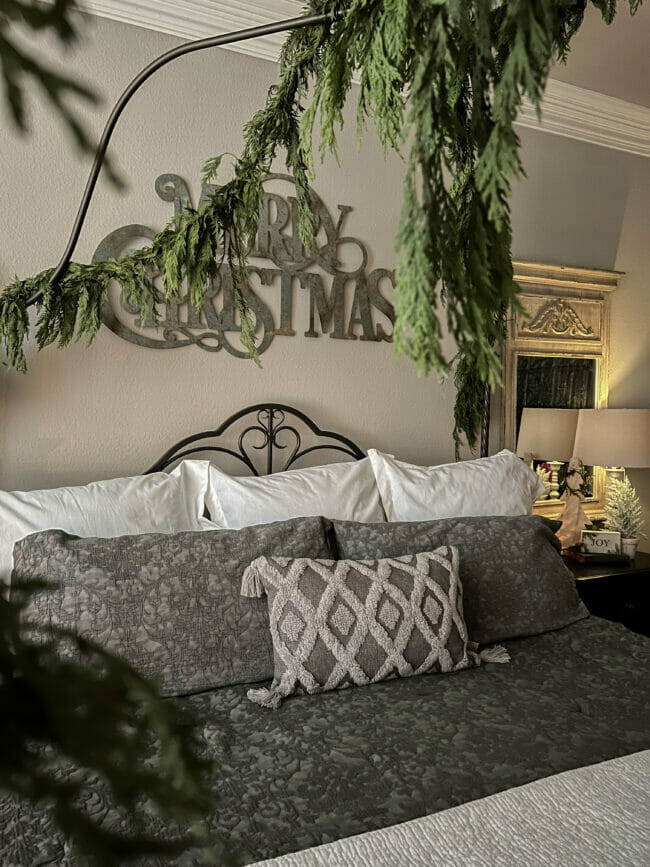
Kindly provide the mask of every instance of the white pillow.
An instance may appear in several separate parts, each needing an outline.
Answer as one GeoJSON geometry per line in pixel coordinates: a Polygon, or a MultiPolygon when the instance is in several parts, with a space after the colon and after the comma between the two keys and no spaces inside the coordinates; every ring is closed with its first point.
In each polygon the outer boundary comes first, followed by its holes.
{"type": "Polygon", "coordinates": [[[302,517],[323,515],[328,518],[364,522],[377,522],[385,520],[370,461],[366,458],[359,461],[338,463],[304,469],[294,469],[261,477],[232,477],[215,466],[210,465],[210,480],[206,500],[212,521],[222,528],[237,529],[248,526],[302,517]]]}
{"type": "Polygon", "coordinates": [[[491,457],[429,467],[421,467],[396,460],[391,456],[370,449],[369,454],[383,506],[389,521],[415,521],[454,517],[488,516],[492,515],[515,516],[530,514],[535,500],[546,491],[539,477],[511,451],[504,450],[491,457]]]}
{"type": "Polygon", "coordinates": [[[88,485],[27,492],[0,492],[0,584],[9,584],[13,563],[13,549],[15,542],[33,533],[49,529],[58,529],[83,537],[114,537],[152,532],[169,533],[207,529],[213,526],[203,517],[208,479],[208,462],[187,461],[182,463],[170,474],[162,472],[148,475],[94,482],[88,485]]]}

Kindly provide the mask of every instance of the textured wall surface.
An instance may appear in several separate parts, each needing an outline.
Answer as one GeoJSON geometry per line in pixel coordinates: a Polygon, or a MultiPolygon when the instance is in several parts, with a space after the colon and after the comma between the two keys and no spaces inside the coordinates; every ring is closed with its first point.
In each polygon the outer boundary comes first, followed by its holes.
{"type": "MultiPolygon", "coordinates": [[[[452,460],[453,385],[420,378],[409,360],[396,361],[392,344],[302,337],[308,321],[307,296],[296,291],[294,309],[295,338],[277,338],[263,357],[263,370],[223,353],[212,354],[193,348],[162,352],[137,348],[103,328],[94,345],[29,352],[29,375],[0,370],[0,485],[8,489],[51,486],[140,471],[180,436],[212,425],[243,405],[266,399],[294,403],[330,429],[338,429],[360,442],[419,463],[452,460]]],[[[618,268],[629,272],[614,302],[612,361],[612,406],[649,406],[648,363],[648,315],[650,164],[626,155],[531,131],[521,131],[527,176],[513,196],[515,257],[576,265],[618,268]]],[[[99,241],[110,231],[131,221],[162,228],[172,209],[155,195],[154,180],[165,171],[185,177],[196,203],[199,193],[200,168],[205,158],[221,151],[240,151],[242,126],[263,101],[277,70],[273,64],[219,49],[182,59],[156,75],[134,99],[117,130],[111,150],[129,186],[122,194],[102,184],[94,201],[75,258],[88,261],[99,241]]],[[[2,160],[0,282],[35,273],[59,260],[88,170],[88,161],[75,154],[55,117],[35,99],[31,107],[31,135],[21,139],[3,117],[0,134],[2,160]]],[[[314,187],[334,214],[339,203],[353,206],[345,231],[365,241],[370,252],[369,268],[395,266],[394,238],[398,222],[403,166],[395,156],[385,159],[371,132],[358,154],[352,109],[341,140],[341,168],[329,159],[318,170],[314,187]]],[[[74,55],[63,58],[44,43],[44,50],[102,91],[104,105],[86,112],[86,119],[98,132],[112,101],[141,66],[178,41],[171,37],[100,19],[86,19],[87,41],[74,55]]],[[[633,475],[648,503],[647,470],[633,475]]]]}
{"type": "MultiPolygon", "coordinates": [[[[612,332],[609,405],[613,408],[639,408],[650,409],[650,160],[640,160],[633,165],[615,265],[616,269],[625,271],[626,275],[612,300],[612,332]]],[[[640,550],[650,551],[650,469],[630,469],[628,475],[640,496],[646,518],[645,538],[641,540],[640,550]]]]}
{"type": "Polygon", "coordinates": [[[555,65],[551,73],[553,78],[641,105],[650,106],[650,89],[647,84],[650,73],[650,55],[648,51],[648,42],[650,38],[650,6],[646,3],[639,8],[634,16],[630,15],[628,3],[620,3],[614,22],[609,26],[604,23],[600,12],[590,4],[586,12],[584,22],[574,40],[566,65],[559,63],[555,65]]]}

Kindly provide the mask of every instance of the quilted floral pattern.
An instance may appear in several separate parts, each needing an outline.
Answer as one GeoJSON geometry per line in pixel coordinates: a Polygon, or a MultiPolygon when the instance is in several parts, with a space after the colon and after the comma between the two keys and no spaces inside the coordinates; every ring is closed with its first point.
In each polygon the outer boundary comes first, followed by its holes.
{"type": "MultiPolygon", "coordinates": [[[[616,624],[590,617],[558,631],[507,642],[511,665],[487,665],[443,677],[425,676],[391,680],[364,688],[294,697],[273,714],[247,700],[245,685],[225,687],[181,700],[202,727],[206,753],[216,760],[214,791],[221,799],[206,820],[209,828],[225,836],[245,864],[411,819],[559,772],[650,748],[647,686],[650,681],[650,641],[616,624]]],[[[0,800],[0,849],[3,865],[56,864],[60,867],[80,867],[55,831],[49,813],[6,797],[0,800]]],[[[116,817],[98,786],[87,794],[86,809],[113,827],[128,826],[128,817],[116,817]]],[[[205,862],[199,855],[189,853],[167,863],[179,867],[198,867],[205,862]]],[[[149,857],[141,867],[158,867],[165,862],[149,857]]]]}
{"type": "Polygon", "coordinates": [[[80,539],[57,530],[31,535],[16,545],[14,580],[41,579],[60,586],[51,592],[35,596],[27,613],[30,620],[42,624],[54,624],[74,629],[130,662],[142,674],[157,679],[164,695],[179,695],[223,685],[264,680],[274,674],[266,601],[240,596],[241,576],[251,560],[258,555],[332,556],[325,529],[329,526],[320,518],[301,518],[238,530],[220,530],[169,535],[148,534],[107,539],[80,539]]]}
{"type": "Polygon", "coordinates": [[[397,556],[431,550],[444,544],[459,548],[460,574],[464,596],[464,612],[470,639],[481,644],[540,633],[567,625],[588,615],[577,593],[573,577],[559,555],[560,546],[554,532],[558,524],[541,517],[528,515],[516,517],[466,517],[417,522],[363,524],[355,522],[333,521],[339,558],[370,559],[397,556]]]}

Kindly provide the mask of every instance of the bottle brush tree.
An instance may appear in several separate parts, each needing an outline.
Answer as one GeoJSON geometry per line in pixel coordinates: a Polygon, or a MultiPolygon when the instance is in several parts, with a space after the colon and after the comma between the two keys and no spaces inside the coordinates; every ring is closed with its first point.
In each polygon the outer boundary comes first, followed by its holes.
{"type": "Polygon", "coordinates": [[[626,476],[623,480],[614,479],[609,482],[608,486],[606,504],[606,528],[621,533],[622,538],[633,538],[638,536],[645,522],[642,516],[641,502],[635,489],[626,476]]]}

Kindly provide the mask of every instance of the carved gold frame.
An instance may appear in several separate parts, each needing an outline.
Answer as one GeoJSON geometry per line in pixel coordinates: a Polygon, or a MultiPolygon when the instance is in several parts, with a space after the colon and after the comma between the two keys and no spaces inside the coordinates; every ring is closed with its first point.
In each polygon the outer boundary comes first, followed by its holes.
{"type": "MultiPolygon", "coordinates": [[[[515,278],[522,290],[519,298],[524,312],[513,312],[508,321],[504,355],[504,388],[495,408],[502,434],[501,446],[515,451],[517,359],[519,355],[530,355],[593,358],[597,363],[597,389],[595,397],[595,408],[607,407],[610,327],[610,295],[617,287],[623,272],[561,266],[516,260],[513,264],[515,278]]],[[[596,467],[594,471],[594,495],[585,501],[585,512],[591,519],[604,517],[604,469],[596,467]]],[[[556,501],[538,501],[533,511],[548,517],[558,517],[564,505],[556,501]]]]}

